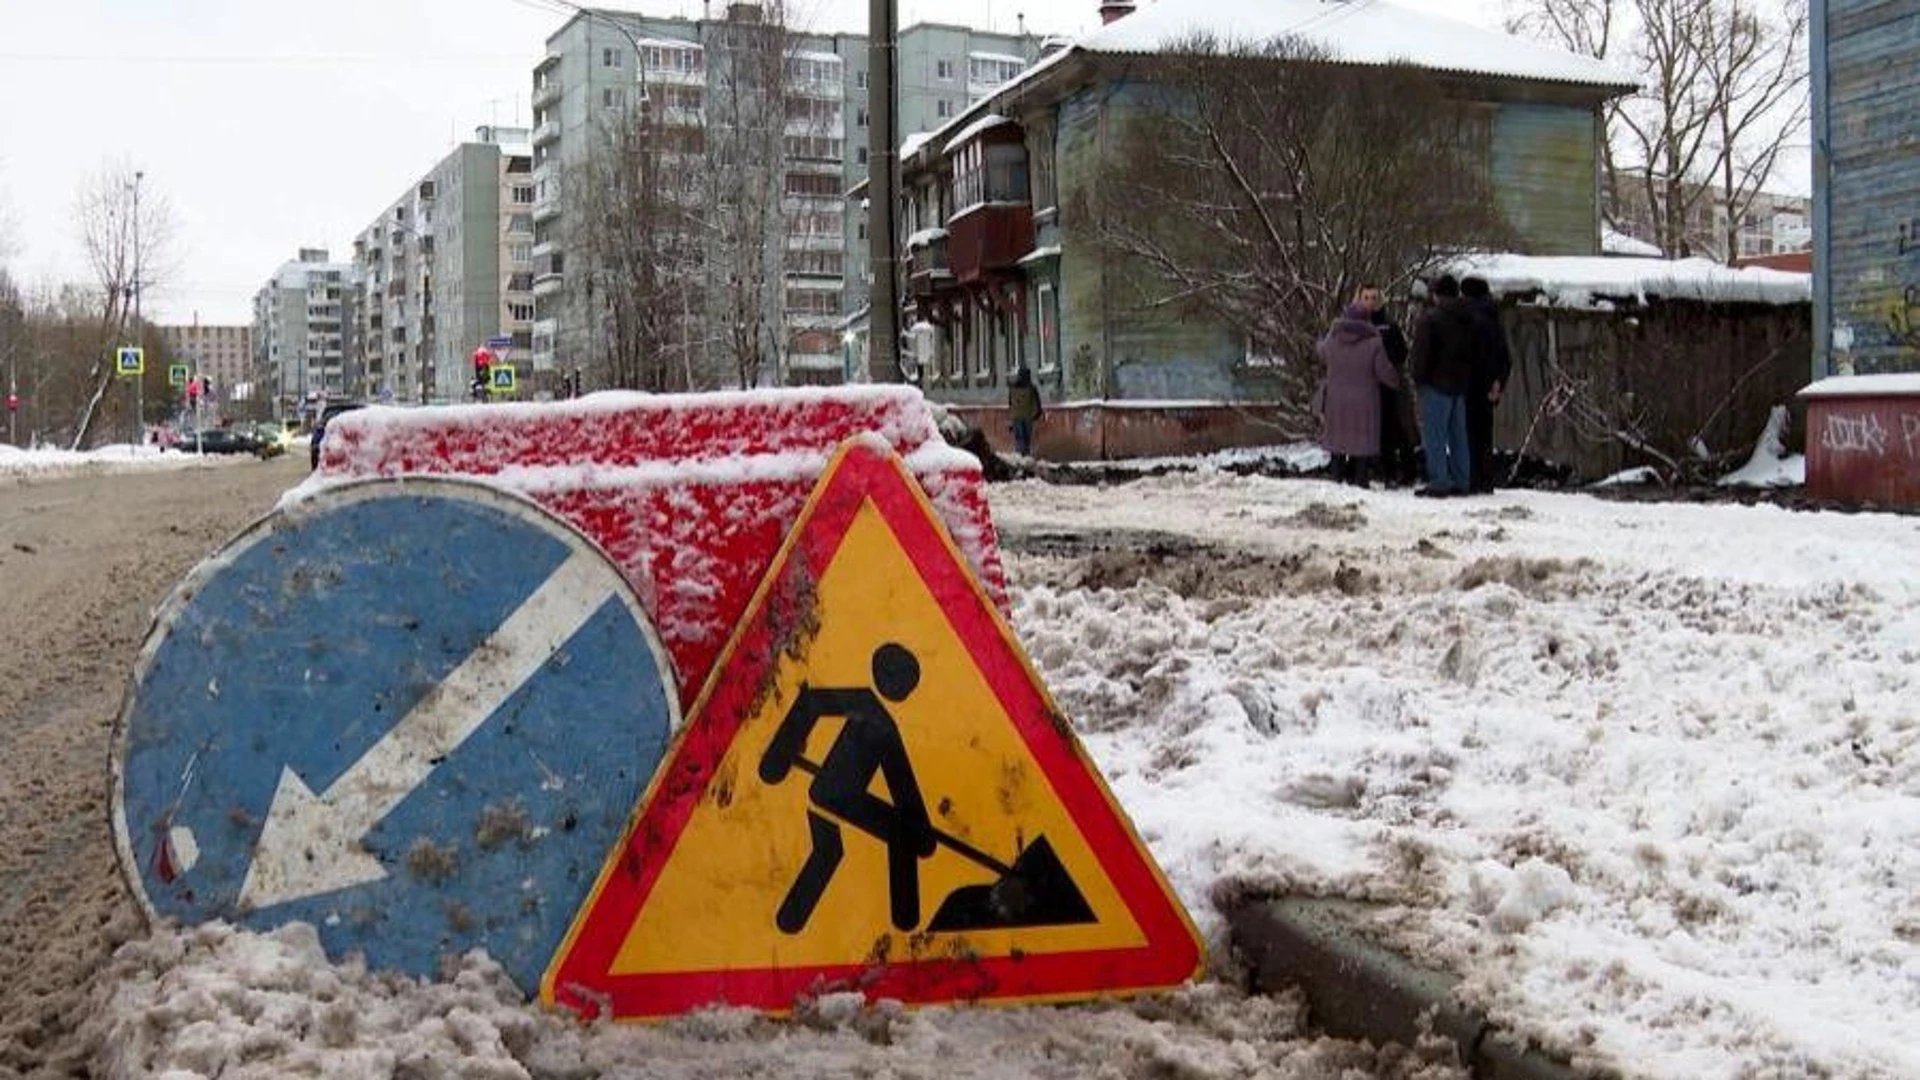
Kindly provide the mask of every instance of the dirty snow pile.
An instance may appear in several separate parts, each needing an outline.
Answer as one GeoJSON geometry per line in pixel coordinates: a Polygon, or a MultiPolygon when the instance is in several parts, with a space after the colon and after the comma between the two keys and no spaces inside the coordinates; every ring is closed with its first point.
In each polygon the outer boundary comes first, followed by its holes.
{"type": "Polygon", "coordinates": [[[33,478],[169,469],[214,467],[238,459],[231,457],[165,451],[154,445],[113,444],[85,451],[73,451],[43,447],[22,448],[0,442],[0,477],[33,478]]]}
{"type": "Polygon", "coordinates": [[[1283,892],[1377,901],[1377,935],[1423,962],[1461,975],[1461,994],[1506,1028],[1576,1061],[1659,1080],[1788,1077],[1887,1080],[1920,1076],[1920,716],[1914,709],[1920,647],[1920,521],[1883,515],[1796,514],[1771,507],[1621,504],[1578,495],[1519,493],[1445,502],[1204,470],[1101,488],[1018,483],[991,492],[1014,590],[1014,623],[1045,679],[1216,951],[1213,976],[1196,988],[1132,1003],[1061,1008],[900,1010],[829,997],[785,1023],[719,1010],[659,1026],[576,1026],[523,1005],[489,960],[469,956],[446,981],[426,985],[327,962],[304,927],[255,936],[219,926],[159,935],[124,949],[96,983],[96,1073],[171,1077],[388,1076],[1384,1077],[1435,1080],[1461,1075],[1434,1050],[1371,1050],[1306,1034],[1297,997],[1245,997],[1225,956],[1222,904],[1283,892]]]}

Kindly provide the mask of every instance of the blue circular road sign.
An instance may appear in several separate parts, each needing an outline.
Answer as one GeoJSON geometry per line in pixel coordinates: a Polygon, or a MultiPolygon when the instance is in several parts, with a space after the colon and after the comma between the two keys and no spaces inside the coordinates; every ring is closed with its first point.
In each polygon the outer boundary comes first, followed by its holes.
{"type": "Polygon", "coordinates": [[[122,872],[149,915],[192,923],[222,919],[257,929],[308,921],[336,959],[359,950],[371,966],[433,976],[445,958],[482,946],[531,994],[658,764],[680,716],[668,655],[619,569],[588,540],[529,501],[480,484],[411,478],[331,487],[269,515],[191,573],[162,607],[138,661],[112,749],[114,833],[122,872]]]}

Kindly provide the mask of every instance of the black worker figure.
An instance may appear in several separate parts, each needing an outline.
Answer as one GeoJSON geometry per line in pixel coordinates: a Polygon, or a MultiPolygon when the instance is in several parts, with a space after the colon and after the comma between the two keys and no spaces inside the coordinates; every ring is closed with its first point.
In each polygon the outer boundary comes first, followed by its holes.
{"type": "Polygon", "coordinates": [[[796,934],[804,928],[843,857],[842,822],[887,844],[891,919],[897,930],[912,930],[920,922],[919,860],[932,856],[938,842],[896,722],[880,698],[896,703],[906,700],[919,683],[920,667],[912,652],[897,643],[886,643],[872,655],[872,687],[834,688],[803,686],[763,756],[757,771],[767,785],[780,784],[794,767],[811,773],[809,821],[812,850],[777,911],[776,924],[783,933],[796,934]],[[804,758],[807,741],[818,721],[826,717],[844,717],[844,725],[818,766],[804,758]],[[869,790],[876,772],[884,780],[888,798],[883,800],[869,790]]]}

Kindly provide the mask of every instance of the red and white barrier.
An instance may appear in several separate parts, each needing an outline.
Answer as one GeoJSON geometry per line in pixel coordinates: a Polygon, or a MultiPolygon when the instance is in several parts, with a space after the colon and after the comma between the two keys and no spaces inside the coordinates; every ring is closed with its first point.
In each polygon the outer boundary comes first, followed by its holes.
{"type": "Polygon", "coordinates": [[[845,387],[661,396],[612,391],[566,402],[410,408],[372,407],[340,415],[329,423],[315,485],[354,479],[422,474],[471,477],[527,495],[593,538],[617,561],[640,596],[676,666],[683,703],[692,701],[838,443],[857,434],[875,433],[903,457],[984,586],[1005,614],[1005,580],[977,459],[941,439],[930,409],[918,390],[902,387],[845,387]]]}

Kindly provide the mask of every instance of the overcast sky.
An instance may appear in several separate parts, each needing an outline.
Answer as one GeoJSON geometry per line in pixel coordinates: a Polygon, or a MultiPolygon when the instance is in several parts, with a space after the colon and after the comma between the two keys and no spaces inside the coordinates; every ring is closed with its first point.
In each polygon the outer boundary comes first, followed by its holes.
{"type": "MultiPolygon", "coordinates": [[[[142,191],[167,197],[177,223],[172,279],[146,293],[145,312],[160,322],[248,322],[252,293],[301,246],[322,246],[344,256],[352,236],[478,125],[527,123],[531,64],[543,53],[545,38],[566,20],[550,0],[95,0],[5,0],[0,45],[0,216],[11,220],[9,269],[24,283],[85,278],[73,221],[74,192],[109,162],[123,160],[146,173],[142,191]]],[[[1035,33],[1072,33],[1097,26],[1097,0],[902,0],[901,21],[963,22],[1011,32],[1021,14],[1035,33]]],[[[822,30],[864,30],[866,0],[793,0],[800,20],[822,30]]],[[[1397,0],[1407,5],[1494,25],[1496,4],[1475,0],[1397,0]]],[[[665,15],[700,16],[700,0],[659,0],[655,3],[610,3],[665,15]]]]}

